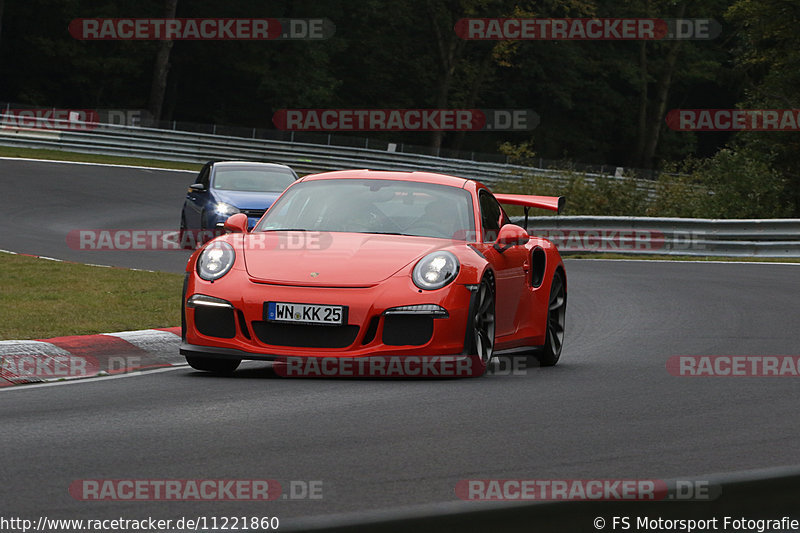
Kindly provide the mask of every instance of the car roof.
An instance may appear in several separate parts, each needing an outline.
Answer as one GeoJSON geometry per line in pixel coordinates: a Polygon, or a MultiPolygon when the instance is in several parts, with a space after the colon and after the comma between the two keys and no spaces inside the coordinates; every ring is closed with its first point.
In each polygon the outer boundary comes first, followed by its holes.
{"type": "Polygon", "coordinates": [[[328,172],[304,176],[300,181],[309,181],[339,179],[369,179],[406,181],[427,183],[452,186],[454,187],[463,188],[470,180],[463,178],[441,174],[417,171],[411,172],[370,170],[364,169],[360,170],[347,170],[328,172]]]}
{"type": "Polygon", "coordinates": [[[282,164],[263,162],[239,161],[213,161],[213,167],[248,167],[259,166],[271,168],[287,169],[291,169],[291,167],[282,164]]]}

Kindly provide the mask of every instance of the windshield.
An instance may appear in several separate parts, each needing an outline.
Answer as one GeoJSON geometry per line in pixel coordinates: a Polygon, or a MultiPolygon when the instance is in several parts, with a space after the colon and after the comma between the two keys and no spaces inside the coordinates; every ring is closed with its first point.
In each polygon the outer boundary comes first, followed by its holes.
{"type": "Polygon", "coordinates": [[[396,234],[466,240],[474,231],[473,209],[471,195],[463,189],[450,186],[403,181],[381,180],[338,179],[303,182],[289,189],[268,211],[254,231],[294,230],[396,234]]]}
{"type": "Polygon", "coordinates": [[[252,192],[281,192],[294,181],[294,177],[291,173],[271,168],[217,168],[214,175],[213,188],[221,190],[252,192]]]}

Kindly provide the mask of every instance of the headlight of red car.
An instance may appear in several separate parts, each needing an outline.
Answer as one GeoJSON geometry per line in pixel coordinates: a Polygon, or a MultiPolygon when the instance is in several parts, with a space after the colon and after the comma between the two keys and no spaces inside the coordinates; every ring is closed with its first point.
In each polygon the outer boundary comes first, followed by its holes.
{"type": "Polygon", "coordinates": [[[429,254],[418,261],[413,270],[412,277],[415,285],[421,289],[428,290],[440,289],[453,281],[459,272],[460,264],[456,256],[451,252],[440,250],[429,254]]]}
{"type": "Polygon", "coordinates": [[[207,281],[213,281],[225,275],[231,268],[235,259],[235,253],[233,247],[225,241],[211,243],[201,254],[197,261],[197,272],[200,277],[207,281]]]}

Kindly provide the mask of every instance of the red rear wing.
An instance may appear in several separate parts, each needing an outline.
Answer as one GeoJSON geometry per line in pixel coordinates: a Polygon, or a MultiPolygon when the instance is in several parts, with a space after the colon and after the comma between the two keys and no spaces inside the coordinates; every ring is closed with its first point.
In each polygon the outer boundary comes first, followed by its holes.
{"type": "Polygon", "coordinates": [[[495,198],[502,204],[507,204],[524,206],[528,208],[532,207],[545,209],[558,212],[560,214],[564,207],[565,197],[538,196],[534,195],[504,194],[494,194],[495,198]]]}

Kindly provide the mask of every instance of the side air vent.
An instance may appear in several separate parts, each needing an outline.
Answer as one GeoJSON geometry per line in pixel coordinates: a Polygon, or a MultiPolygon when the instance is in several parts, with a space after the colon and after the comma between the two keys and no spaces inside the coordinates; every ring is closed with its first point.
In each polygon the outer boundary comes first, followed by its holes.
{"type": "Polygon", "coordinates": [[[546,266],[546,254],[543,249],[537,246],[533,249],[531,259],[531,283],[532,287],[537,288],[541,285],[544,279],[546,266]]]}

